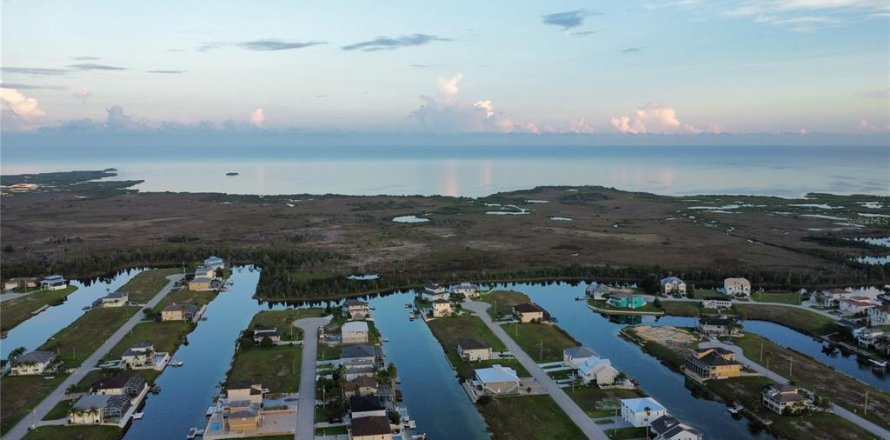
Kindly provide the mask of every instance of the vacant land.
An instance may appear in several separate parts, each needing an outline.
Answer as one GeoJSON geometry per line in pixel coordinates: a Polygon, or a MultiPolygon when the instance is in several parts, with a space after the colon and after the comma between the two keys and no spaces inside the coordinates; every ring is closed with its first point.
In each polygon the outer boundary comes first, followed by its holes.
{"type": "Polygon", "coordinates": [[[579,438],[585,437],[582,432],[556,404],[549,395],[535,395],[537,396],[508,397],[493,399],[485,404],[476,404],[485,419],[495,439],[511,440],[532,439],[548,439],[559,440],[579,438]]]}
{"type": "Polygon", "coordinates": [[[593,386],[577,386],[574,390],[570,388],[563,389],[589,416],[594,418],[612,416],[620,418],[620,399],[643,397],[646,395],[638,390],[616,389],[603,389],[593,386]]]}
{"type": "Polygon", "coordinates": [[[702,308],[700,302],[680,301],[674,301],[662,300],[661,303],[662,310],[668,315],[681,316],[700,316],[702,313],[702,308]]]}
{"type": "Polygon", "coordinates": [[[280,393],[293,393],[298,391],[300,380],[300,362],[302,350],[299,345],[279,345],[281,346],[262,347],[256,346],[246,349],[239,350],[236,354],[227,381],[248,381],[252,383],[261,383],[264,388],[268,388],[271,392],[280,393]]]}
{"type": "Polygon", "coordinates": [[[58,440],[62,439],[67,440],[117,440],[121,435],[121,430],[113,426],[44,426],[28,432],[23,440],[58,440]]]}
{"type": "Polygon", "coordinates": [[[43,306],[52,304],[65,298],[70,294],[74,292],[77,288],[72,285],[64,289],[54,291],[48,290],[40,291],[32,293],[20,298],[4,302],[0,311],[0,331],[7,331],[15,327],[28,319],[32,316],[32,312],[39,310],[43,306]]]}
{"type": "Polygon", "coordinates": [[[302,340],[302,329],[293,325],[293,321],[303,318],[324,316],[324,310],[316,308],[308,309],[293,309],[261,312],[254,316],[248,328],[252,329],[257,325],[273,326],[278,328],[281,332],[281,340],[302,340]]]}
{"type": "Polygon", "coordinates": [[[66,375],[58,375],[54,378],[48,380],[41,376],[7,376],[0,379],[0,386],[2,386],[2,393],[0,393],[0,433],[5,433],[24,417],[65,379],[66,375]]]}
{"type": "Polygon", "coordinates": [[[512,308],[516,305],[531,302],[530,298],[522,292],[497,290],[480,297],[479,301],[486,302],[493,305],[487,311],[490,316],[495,319],[512,314],[512,308]]]}
{"type": "Polygon", "coordinates": [[[172,355],[178,348],[185,339],[187,334],[194,328],[194,324],[190,322],[180,321],[170,321],[166,322],[143,322],[138,324],[106,355],[106,359],[119,359],[120,357],[127,348],[140,342],[151,342],[154,346],[155,350],[159,352],[167,352],[172,355]]]}
{"type": "Polygon", "coordinates": [[[539,363],[559,361],[563,360],[563,349],[581,345],[560,328],[550,324],[529,323],[527,324],[505,324],[501,326],[530,357],[539,363]]]}
{"type": "Polygon", "coordinates": [[[734,304],[733,308],[742,319],[763,320],[778,323],[810,335],[822,335],[832,333],[835,329],[835,323],[831,318],[803,309],[791,307],[750,304],[734,304]]]}
{"type": "Polygon", "coordinates": [[[141,313],[139,307],[125,306],[126,307],[92,309],[86,312],[70,325],[57,333],[39,348],[40,350],[57,351],[65,367],[72,368],[78,366],[88,357],[128,320],[136,313],[141,313]]]}
{"type": "Polygon", "coordinates": [[[147,270],[139,273],[124,286],[120,290],[127,293],[129,301],[138,304],[142,304],[147,302],[152,298],[164,287],[169,283],[167,276],[182,273],[182,268],[168,268],[166,269],[157,269],[147,270]]]}
{"type": "Polygon", "coordinates": [[[462,339],[474,339],[486,343],[491,346],[494,352],[501,352],[507,350],[504,345],[490,330],[481,319],[475,316],[456,316],[452,317],[436,319],[428,322],[429,327],[443,348],[449,360],[456,370],[459,378],[464,379],[472,377],[475,369],[497,364],[515,369],[521,378],[530,375],[518,361],[510,359],[468,362],[461,359],[457,351],[457,340],[462,339]]]}
{"type": "Polygon", "coordinates": [[[798,305],[801,303],[801,297],[799,293],[793,292],[755,292],[751,294],[751,300],[758,302],[771,302],[784,303],[798,305]]]}

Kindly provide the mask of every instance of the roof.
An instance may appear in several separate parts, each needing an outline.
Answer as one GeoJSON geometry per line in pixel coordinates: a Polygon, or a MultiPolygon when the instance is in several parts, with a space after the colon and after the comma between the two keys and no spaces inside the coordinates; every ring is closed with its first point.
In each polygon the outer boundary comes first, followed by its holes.
{"type": "Polygon", "coordinates": [[[751,284],[749,280],[743,277],[729,277],[731,278],[727,278],[723,281],[731,283],[734,282],[739,282],[751,284]]]}
{"type": "Polygon", "coordinates": [[[672,427],[663,432],[659,433],[665,438],[672,438],[677,435],[681,433],[686,432],[691,433],[697,436],[701,436],[701,433],[695,429],[687,425],[681,423],[681,424],[672,427]]]}
{"type": "Polygon", "coordinates": [[[725,326],[735,324],[736,320],[732,318],[722,317],[716,318],[710,317],[712,318],[702,318],[698,320],[700,325],[725,326]]]}
{"type": "Polygon", "coordinates": [[[349,400],[349,407],[351,412],[359,412],[385,410],[385,407],[378,396],[352,396],[349,400]]]}
{"type": "Polygon", "coordinates": [[[247,380],[235,380],[227,382],[226,390],[250,389],[257,388],[261,388],[261,385],[252,382],[247,380]]]}
{"type": "Polygon", "coordinates": [[[364,301],[352,299],[350,299],[345,301],[343,305],[348,307],[351,306],[368,306],[368,303],[364,301]]]}
{"type": "Polygon", "coordinates": [[[800,395],[797,387],[787,384],[777,386],[770,386],[764,393],[772,400],[783,403],[806,400],[804,396],[800,395]]]}
{"type": "Polygon", "coordinates": [[[138,388],[144,384],[144,379],[137,376],[132,376],[120,375],[118,376],[103,377],[93,382],[91,388],[94,392],[99,390],[124,388],[127,387],[138,388]]]}
{"type": "Polygon", "coordinates": [[[123,356],[131,356],[138,353],[142,353],[150,350],[153,351],[154,349],[153,344],[149,342],[143,341],[144,342],[139,342],[131,346],[124,351],[123,356]]]}
{"type": "Polygon", "coordinates": [[[660,282],[661,284],[665,284],[672,283],[670,284],[680,283],[684,283],[683,280],[675,276],[671,276],[661,279],[660,282]]]}
{"type": "Polygon", "coordinates": [[[608,368],[614,369],[608,359],[602,359],[595,356],[590,356],[584,363],[579,366],[579,370],[582,374],[586,375],[590,373],[594,373],[595,374],[601,370],[608,368]]]}
{"type": "Polygon", "coordinates": [[[854,304],[858,306],[875,306],[875,304],[869,299],[865,297],[852,297],[850,298],[843,299],[839,302],[844,303],[850,303],[854,304]]]}
{"type": "Polygon", "coordinates": [[[646,408],[653,412],[666,411],[666,408],[650,397],[644,397],[642,398],[622,399],[621,401],[623,406],[627,407],[634,412],[641,412],[646,411],[646,408]]]}
{"type": "Polygon", "coordinates": [[[589,348],[582,346],[563,349],[564,356],[569,356],[573,358],[585,358],[597,355],[589,348]]]}
{"type": "Polygon", "coordinates": [[[14,365],[29,364],[35,364],[40,363],[45,364],[50,362],[56,358],[56,353],[48,351],[33,351],[22,355],[16,358],[13,363],[14,365]]]}
{"type": "Polygon", "coordinates": [[[369,328],[367,323],[364,321],[349,321],[342,326],[341,329],[344,332],[368,332],[369,328]]]}
{"type": "Polygon", "coordinates": [[[703,300],[725,301],[731,301],[732,298],[731,298],[727,296],[708,296],[703,298],[703,300]]]}
{"type": "Polygon", "coordinates": [[[514,369],[496,364],[491,367],[475,370],[476,375],[482,383],[513,382],[519,381],[518,375],[514,369]]]}
{"type": "Polygon", "coordinates": [[[346,383],[344,388],[347,390],[353,390],[362,387],[372,388],[377,389],[378,385],[377,381],[372,378],[365,376],[360,376],[353,380],[346,383]]]}
{"type": "Polygon", "coordinates": [[[376,352],[373,347],[367,344],[357,344],[353,345],[347,345],[342,348],[341,355],[341,359],[351,358],[368,357],[372,357],[376,355],[376,352]]]}
{"type": "Polygon", "coordinates": [[[54,275],[49,275],[42,278],[42,281],[51,281],[49,282],[56,281],[64,281],[64,277],[60,275],[56,274],[52,274],[54,275]]]}
{"type": "Polygon", "coordinates": [[[680,424],[680,421],[670,415],[664,415],[656,419],[651,422],[651,428],[653,432],[660,433],[665,432],[670,429],[680,424]]]}
{"type": "Polygon", "coordinates": [[[352,436],[361,436],[386,435],[391,433],[389,418],[385,416],[369,416],[351,420],[351,432],[352,436]]]}
{"type": "Polygon", "coordinates": [[[208,283],[212,281],[212,278],[204,276],[199,276],[201,277],[196,277],[190,282],[208,283]]]}
{"type": "Polygon", "coordinates": [[[525,303],[519,304],[513,307],[514,311],[520,313],[527,313],[544,312],[544,309],[537,305],[532,303],[525,303]]]}
{"type": "Polygon", "coordinates": [[[191,304],[178,304],[174,303],[167,306],[162,310],[165,312],[171,312],[176,311],[196,313],[198,308],[191,304]]]}
{"type": "Polygon", "coordinates": [[[703,356],[700,355],[695,357],[696,358],[692,360],[711,366],[719,366],[740,365],[738,362],[729,360],[720,355],[721,354],[717,352],[713,351],[703,356]]]}
{"type": "Polygon", "coordinates": [[[129,295],[125,292],[120,291],[117,291],[110,293],[103,298],[111,299],[115,299],[127,297],[129,295]]]}
{"type": "Polygon", "coordinates": [[[479,349],[490,349],[491,346],[481,341],[474,339],[458,339],[458,345],[463,351],[468,349],[472,350],[479,349]]]}
{"type": "Polygon", "coordinates": [[[72,408],[74,409],[83,411],[93,409],[115,408],[121,410],[125,408],[129,402],[129,397],[121,395],[84,395],[76,401],[72,408]]]}

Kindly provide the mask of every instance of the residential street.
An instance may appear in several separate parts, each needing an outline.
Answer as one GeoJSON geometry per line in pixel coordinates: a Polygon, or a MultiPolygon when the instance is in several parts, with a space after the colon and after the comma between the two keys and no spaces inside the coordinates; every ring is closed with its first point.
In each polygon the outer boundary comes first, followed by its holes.
{"type": "Polygon", "coordinates": [[[507,348],[531,375],[541,384],[542,390],[549,394],[557,404],[572,420],[588,438],[605,440],[608,438],[597,424],[542,370],[507,334],[500,325],[494,323],[486,312],[490,304],[481,302],[467,301],[463,303],[463,307],[474,312],[494,333],[506,346],[507,348]]]}
{"type": "MultiPolygon", "coordinates": [[[[844,318],[839,315],[833,315],[824,310],[811,308],[811,303],[809,301],[805,301],[798,305],[785,303],[773,302],[741,301],[733,301],[734,304],[739,304],[751,306],[775,306],[795,308],[805,310],[830,318],[835,321],[844,318]]],[[[678,298],[668,297],[663,297],[659,296],[658,299],[663,302],[690,302],[701,303],[701,299],[678,298]]],[[[656,297],[652,295],[642,295],[646,298],[647,302],[652,302],[656,297]]]]}
{"type": "MultiPolygon", "coordinates": [[[[143,320],[144,316],[140,309],[136,313],[82,363],[80,367],[65,380],[50,394],[4,436],[4,440],[19,440],[27,434],[28,428],[35,419],[39,421],[64,397],[66,389],[70,386],[78,383],[89,373],[110,350],[122,340],[133,327],[143,320]]],[[[180,279],[183,275],[171,275],[166,278],[171,281],[163,288],[147,303],[144,307],[154,307],[171,291],[176,281],[180,279]]]]}
{"type": "Polygon", "coordinates": [[[318,334],[319,328],[325,325],[330,321],[330,316],[321,318],[305,318],[297,320],[292,324],[303,330],[303,347],[301,363],[299,396],[297,418],[297,427],[295,433],[295,440],[313,440],[315,436],[315,421],[316,362],[317,356],[318,334]]]}

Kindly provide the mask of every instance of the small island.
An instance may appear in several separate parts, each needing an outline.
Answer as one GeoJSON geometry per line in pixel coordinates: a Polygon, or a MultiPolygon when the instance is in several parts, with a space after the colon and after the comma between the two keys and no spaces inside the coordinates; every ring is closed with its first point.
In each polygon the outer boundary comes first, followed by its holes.
{"type": "Polygon", "coordinates": [[[237,176],[240,174],[237,172],[228,172],[227,171],[226,176],[237,176]]]}

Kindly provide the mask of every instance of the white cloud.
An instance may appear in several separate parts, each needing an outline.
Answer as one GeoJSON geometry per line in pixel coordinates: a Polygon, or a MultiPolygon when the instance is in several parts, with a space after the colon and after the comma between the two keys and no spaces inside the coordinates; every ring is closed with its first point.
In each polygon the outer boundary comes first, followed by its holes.
{"type": "Polygon", "coordinates": [[[91,96],[91,92],[88,88],[81,87],[73,92],[72,95],[75,99],[82,101],[86,101],[87,98],[91,96]]]}
{"type": "Polygon", "coordinates": [[[106,110],[108,114],[106,121],[106,127],[111,130],[131,130],[139,128],[144,128],[144,124],[134,119],[132,115],[126,114],[123,108],[117,104],[106,110]]]}
{"type": "Polygon", "coordinates": [[[578,118],[570,122],[569,127],[567,131],[573,133],[590,134],[595,132],[595,128],[591,125],[583,118],[578,118]]]}
{"type": "Polygon", "coordinates": [[[249,120],[251,124],[257,127],[262,128],[265,122],[265,118],[264,113],[262,107],[257,109],[251,113],[249,120]]]}
{"type": "Polygon", "coordinates": [[[46,113],[41,109],[38,101],[34,98],[26,96],[15,89],[0,87],[0,112],[2,112],[2,129],[13,131],[28,131],[38,128],[38,122],[46,113]]]}
{"type": "Polygon", "coordinates": [[[448,101],[458,94],[459,90],[459,84],[463,77],[462,73],[459,73],[449,78],[438,77],[438,96],[444,100],[448,101]]]}
{"type": "Polygon", "coordinates": [[[516,123],[502,112],[496,110],[493,102],[487,99],[477,100],[472,104],[459,99],[458,95],[460,82],[464,78],[460,72],[452,77],[438,77],[437,97],[421,96],[423,103],[418,109],[412,112],[409,116],[418,121],[425,127],[436,131],[453,132],[537,132],[537,128],[532,124],[520,124],[516,123]]]}
{"type": "Polygon", "coordinates": [[[475,108],[484,109],[487,119],[495,115],[494,106],[490,100],[479,100],[474,105],[475,108]]]}
{"type": "Polygon", "coordinates": [[[718,16],[749,18],[759,23],[781,27],[800,32],[809,32],[828,27],[834,27],[857,21],[865,20],[876,17],[886,17],[890,12],[890,1],[884,0],[742,0],[734,2],[732,6],[728,7],[720,2],[708,2],[693,0],[666,0],[646,5],[651,9],[669,7],[680,8],[697,13],[703,12],[718,16]]]}
{"type": "Polygon", "coordinates": [[[633,134],[644,134],[648,133],[655,134],[696,133],[700,133],[700,130],[691,125],[683,123],[679,120],[676,110],[672,107],[654,103],[650,103],[638,108],[632,113],[628,115],[619,115],[611,118],[610,123],[616,130],[622,133],[633,134]]]}

